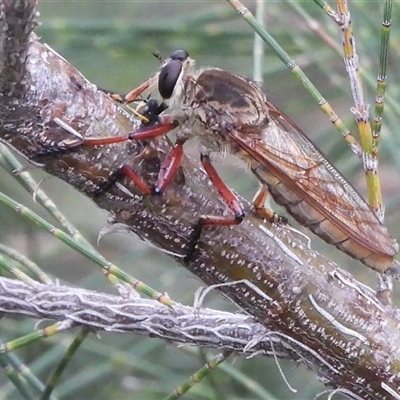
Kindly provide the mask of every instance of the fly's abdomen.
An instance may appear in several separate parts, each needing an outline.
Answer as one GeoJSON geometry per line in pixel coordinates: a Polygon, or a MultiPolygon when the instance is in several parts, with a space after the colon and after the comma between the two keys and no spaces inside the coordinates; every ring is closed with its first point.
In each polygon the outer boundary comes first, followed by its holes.
{"type": "MultiPolygon", "coordinates": [[[[394,262],[393,256],[395,255],[397,249],[393,248],[393,254],[388,254],[384,252],[379,252],[371,250],[368,246],[345,232],[336,221],[333,215],[328,216],[324,215],[311,205],[306,202],[290,188],[269,172],[262,165],[253,163],[252,171],[257,177],[260,182],[266,187],[276,203],[284,207],[293,218],[303,226],[308,228],[314,233],[326,242],[335,246],[342,251],[373,269],[382,272],[386,271],[394,262]]],[[[374,235],[373,231],[370,235],[374,235]]]]}

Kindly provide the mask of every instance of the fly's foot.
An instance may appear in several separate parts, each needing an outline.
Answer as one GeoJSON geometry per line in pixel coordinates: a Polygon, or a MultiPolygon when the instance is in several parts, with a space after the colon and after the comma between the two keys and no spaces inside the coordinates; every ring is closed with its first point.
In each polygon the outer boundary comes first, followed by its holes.
{"type": "Polygon", "coordinates": [[[118,179],[123,175],[122,168],[122,167],[112,172],[108,179],[96,189],[94,190],[93,195],[96,197],[100,196],[104,194],[113,186],[114,186],[118,179]]]}
{"type": "Polygon", "coordinates": [[[216,226],[214,227],[223,226],[229,226],[236,225],[240,224],[243,220],[245,216],[244,212],[241,209],[236,212],[234,216],[230,217],[208,216],[202,216],[198,221],[194,227],[188,243],[187,248],[186,256],[184,257],[184,261],[187,262],[191,261],[195,251],[203,230],[204,226],[216,226]]]}
{"type": "Polygon", "coordinates": [[[273,211],[272,223],[279,225],[288,225],[288,218],[280,215],[274,212],[273,211]]]}
{"type": "Polygon", "coordinates": [[[255,214],[259,217],[271,223],[272,224],[283,225],[287,225],[289,220],[285,217],[277,214],[277,213],[270,209],[264,207],[258,208],[255,207],[254,210],[255,214]]]}
{"type": "Polygon", "coordinates": [[[83,139],[73,139],[69,140],[65,140],[55,145],[54,144],[50,145],[42,145],[40,149],[36,151],[35,156],[41,157],[42,156],[49,156],[56,155],[69,152],[74,151],[80,148],[83,143],[83,139]]]}
{"type": "Polygon", "coordinates": [[[204,227],[203,219],[201,218],[195,225],[188,241],[186,254],[184,258],[184,262],[187,263],[191,261],[194,255],[199,240],[201,236],[202,231],[204,227]]]}

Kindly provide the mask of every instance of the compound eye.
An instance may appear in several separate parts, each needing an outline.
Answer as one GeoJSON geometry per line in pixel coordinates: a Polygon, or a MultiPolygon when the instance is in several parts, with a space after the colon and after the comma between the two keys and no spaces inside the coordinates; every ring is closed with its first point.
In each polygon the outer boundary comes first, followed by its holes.
{"type": "Polygon", "coordinates": [[[173,52],[170,57],[172,61],[173,60],[178,60],[183,62],[184,61],[188,58],[189,58],[189,54],[187,51],[183,50],[177,50],[173,52]]]}
{"type": "Polygon", "coordinates": [[[177,60],[172,60],[166,64],[161,70],[159,75],[158,84],[158,89],[160,94],[163,99],[168,99],[171,97],[176,84],[182,70],[182,62],[177,60]]]}

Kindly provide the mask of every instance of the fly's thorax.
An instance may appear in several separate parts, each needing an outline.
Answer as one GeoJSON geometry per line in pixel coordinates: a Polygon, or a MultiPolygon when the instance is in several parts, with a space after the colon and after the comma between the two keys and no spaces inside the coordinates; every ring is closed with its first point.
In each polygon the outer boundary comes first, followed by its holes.
{"type": "Polygon", "coordinates": [[[206,123],[207,118],[204,114],[204,110],[200,108],[191,108],[186,110],[184,118],[178,118],[179,125],[176,131],[177,138],[186,140],[194,137],[198,138],[200,143],[211,152],[218,152],[225,151],[229,147],[229,143],[226,139],[223,129],[216,125],[210,125],[208,120],[206,123]]]}
{"type": "Polygon", "coordinates": [[[195,136],[200,138],[200,143],[211,151],[228,151],[235,154],[240,150],[236,145],[229,140],[229,133],[233,130],[239,131],[244,135],[259,134],[269,122],[269,117],[265,95],[255,83],[250,80],[236,74],[216,68],[207,68],[197,73],[187,67],[178,79],[172,96],[168,101],[169,108],[171,116],[179,122],[179,127],[176,135],[183,140],[195,136]]]}
{"type": "Polygon", "coordinates": [[[203,71],[196,80],[196,88],[195,99],[198,104],[208,110],[208,112],[214,111],[214,117],[217,123],[222,124],[225,122],[234,125],[257,125],[264,120],[268,113],[266,105],[266,100],[265,96],[257,85],[250,80],[230,72],[215,68],[211,68],[203,71]]]}
{"type": "Polygon", "coordinates": [[[182,136],[186,138],[193,136],[200,136],[204,142],[211,144],[215,147],[225,146],[230,141],[226,139],[232,129],[243,130],[244,135],[248,130],[249,134],[255,129],[264,127],[269,119],[265,96],[258,86],[250,80],[236,74],[216,68],[207,68],[197,73],[194,72],[192,64],[183,67],[181,75],[177,81],[172,97],[168,101],[170,111],[180,124],[182,136]]]}

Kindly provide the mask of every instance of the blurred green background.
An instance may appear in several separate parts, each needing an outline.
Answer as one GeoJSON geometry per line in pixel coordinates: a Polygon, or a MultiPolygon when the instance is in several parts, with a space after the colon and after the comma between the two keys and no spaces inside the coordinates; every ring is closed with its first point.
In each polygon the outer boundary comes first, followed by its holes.
{"type": "MultiPolygon", "coordinates": [[[[42,39],[75,66],[92,82],[100,87],[126,92],[138,85],[158,68],[158,62],[150,53],[157,50],[165,57],[177,48],[187,49],[199,66],[217,66],[251,77],[253,69],[253,47],[254,35],[250,28],[226,2],[213,0],[195,1],[54,1],[39,1],[40,26],[36,31],[42,39]]],[[[214,354],[142,337],[102,333],[99,337],[89,336],[65,373],[57,392],[64,399],[160,399],[182,383],[214,354]]],[[[312,2],[267,1],[264,19],[267,29],[297,62],[356,136],[350,90],[341,55],[322,36],[340,46],[340,29],[312,2]],[[319,23],[317,30],[311,22],[319,23]]],[[[274,361],[263,357],[256,357],[250,360],[240,356],[230,359],[184,397],[190,399],[311,399],[324,388],[312,373],[290,362],[281,362],[286,378],[298,391],[295,395],[287,388],[274,361]]],[[[365,196],[366,190],[362,166],[301,84],[267,47],[263,63],[263,86],[270,99],[296,122],[358,190],[365,196]]],[[[106,292],[115,292],[99,271],[84,258],[30,223],[0,206],[1,242],[15,248],[35,261],[48,273],[63,283],[106,292]]],[[[143,244],[134,236],[116,234],[102,238],[98,248],[104,256],[124,270],[174,299],[185,304],[192,304],[194,292],[202,283],[167,256],[143,244]]],[[[400,24],[393,26],[388,70],[389,78],[387,102],[380,151],[382,188],[386,206],[387,225],[396,238],[400,236],[400,215],[399,106],[400,24]]],[[[379,62],[380,30],[382,9],[380,1],[350,2],[359,56],[365,83],[365,93],[373,115],[374,93],[379,62]]],[[[66,184],[39,171],[32,171],[36,179],[46,178],[41,186],[90,242],[96,245],[97,236],[108,215],[66,184]]],[[[42,379],[46,378],[73,337],[72,333],[60,335],[16,352],[42,379]]],[[[217,167],[229,185],[250,199],[257,189],[257,183],[234,158],[229,157],[217,167]]],[[[374,273],[312,236],[312,246],[347,268],[365,282],[375,286],[376,277],[374,273]]],[[[0,190],[47,218],[46,214],[12,178],[0,170],[0,190]]],[[[1,325],[2,339],[6,341],[34,330],[34,320],[5,318],[1,325]]],[[[236,307],[215,294],[208,297],[205,306],[235,311],[236,307]]],[[[3,375],[0,399],[19,399],[18,395],[3,375]]],[[[400,21],[400,7],[395,3],[393,21],[400,21]]],[[[256,2],[250,1],[245,4],[253,11],[256,2]]],[[[196,146],[188,150],[196,157],[196,146]]]]}

